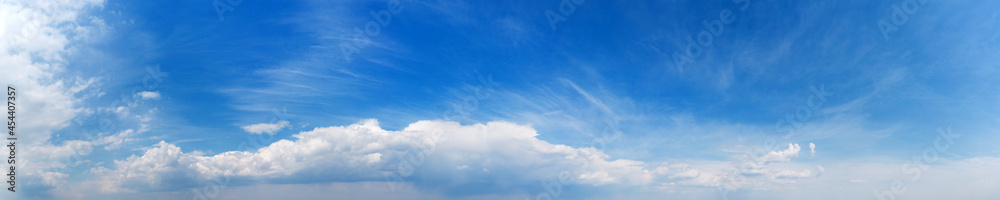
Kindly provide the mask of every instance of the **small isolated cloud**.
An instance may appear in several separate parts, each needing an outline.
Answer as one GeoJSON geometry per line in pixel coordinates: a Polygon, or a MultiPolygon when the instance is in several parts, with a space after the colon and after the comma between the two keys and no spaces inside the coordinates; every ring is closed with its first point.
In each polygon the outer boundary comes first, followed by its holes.
{"type": "Polygon", "coordinates": [[[815,144],[811,143],[809,144],[810,150],[810,156],[813,157],[814,157],[815,151],[815,144]]]}
{"type": "Polygon", "coordinates": [[[792,157],[797,157],[801,149],[798,144],[789,144],[789,148],[787,150],[779,151],[773,151],[761,157],[762,162],[790,161],[792,157]]]}
{"type": "Polygon", "coordinates": [[[145,100],[150,99],[157,99],[161,98],[160,93],[151,91],[141,91],[143,92],[139,92],[135,95],[137,95],[141,97],[145,100]]]}
{"type": "Polygon", "coordinates": [[[286,121],[279,121],[279,122],[271,124],[266,123],[262,123],[245,126],[241,127],[244,131],[254,134],[260,134],[264,133],[272,135],[286,126],[290,123],[286,121]]]}

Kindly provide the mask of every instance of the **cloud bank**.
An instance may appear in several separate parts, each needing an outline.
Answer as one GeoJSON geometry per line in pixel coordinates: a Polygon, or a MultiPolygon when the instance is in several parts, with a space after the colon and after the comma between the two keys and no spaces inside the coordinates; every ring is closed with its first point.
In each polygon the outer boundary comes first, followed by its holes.
{"type": "MultiPolygon", "coordinates": [[[[663,182],[675,182],[696,186],[711,186],[719,183],[719,171],[702,171],[682,165],[670,165],[623,159],[616,159],[593,147],[578,148],[546,142],[537,138],[538,133],[530,126],[504,122],[491,122],[484,124],[464,125],[447,121],[418,121],[399,131],[383,130],[375,119],[371,119],[347,126],[323,127],[293,135],[293,140],[280,140],[260,149],[249,151],[232,151],[210,156],[197,152],[184,152],[173,144],[161,142],[141,155],[133,155],[124,160],[115,161],[113,169],[99,167],[92,171],[100,177],[101,192],[109,193],[139,191],[155,191],[183,188],[205,183],[213,178],[225,177],[236,182],[256,183],[385,181],[386,174],[402,172],[402,161],[407,159],[415,166],[404,181],[419,183],[420,187],[441,187],[436,189],[465,188],[468,184],[506,191],[533,185],[542,179],[553,178],[562,173],[569,173],[574,184],[597,186],[605,185],[648,186],[663,182]],[[421,152],[417,159],[406,156],[415,152],[421,152]]],[[[788,161],[800,151],[795,143],[787,150],[769,153],[767,159],[774,161],[788,161]]],[[[781,171],[774,175],[779,178],[807,176],[813,172],[789,172],[781,171]]]]}

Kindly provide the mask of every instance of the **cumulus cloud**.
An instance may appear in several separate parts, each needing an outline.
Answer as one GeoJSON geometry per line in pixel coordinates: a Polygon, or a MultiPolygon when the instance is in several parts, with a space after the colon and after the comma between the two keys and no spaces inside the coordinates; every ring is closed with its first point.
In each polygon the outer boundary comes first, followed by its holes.
{"type": "Polygon", "coordinates": [[[276,123],[262,123],[245,126],[240,127],[247,132],[254,134],[260,134],[264,133],[273,135],[278,131],[286,127],[290,123],[286,121],[280,121],[276,123]]]}
{"type": "Polygon", "coordinates": [[[65,73],[69,64],[67,59],[78,47],[79,42],[88,40],[106,28],[103,21],[98,18],[87,16],[89,10],[103,7],[104,1],[98,0],[64,1],[38,0],[36,1],[0,1],[0,72],[4,73],[0,78],[0,82],[15,87],[17,95],[17,128],[19,132],[28,134],[18,135],[18,143],[30,147],[31,151],[18,152],[18,164],[26,170],[18,171],[23,175],[17,179],[32,180],[23,182],[30,186],[55,186],[63,183],[68,174],[48,171],[65,165],[68,156],[81,154],[81,148],[89,148],[89,143],[76,140],[64,141],[60,144],[53,144],[51,139],[54,132],[69,126],[72,120],[91,111],[81,105],[88,96],[100,96],[91,89],[101,84],[96,78],[84,78],[65,73]]]}
{"type": "MultiPolygon", "coordinates": [[[[686,164],[647,163],[628,159],[613,159],[602,151],[592,147],[574,147],[546,142],[537,138],[538,134],[532,127],[508,122],[491,122],[484,124],[464,125],[447,121],[421,121],[413,123],[398,131],[383,130],[376,120],[366,120],[349,126],[323,127],[295,134],[291,140],[280,140],[262,148],[243,151],[233,151],[207,156],[199,152],[184,152],[173,144],[161,142],[141,155],[134,155],[124,160],[115,161],[113,168],[96,168],[91,171],[100,177],[101,192],[145,191],[183,188],[187,186],[202,184],[212,178],[225,177],[235,180],[298,182],[386,181],[389,174],[407,174],[405,181],[421,187],[443,187],[438,189],[450,189],[488,183],[505,183],[510,190],[537,185],[539,180],[553,179],[562,174],[568,175],[574,184],[597,186],[606,185],[650,186],[659,184],[697,186],[717,186],[723,179],[724,162],[692,167],[686,164]]],[[[768,170],[768,176],[777,179],[799,178],[814,174],[810,171],[792,171],[768,170]]],[[[787,150],[768,153],[768,160],[786,160],[799,152],[796,143],[787,150]]],[[[479,193],[502,192],[503,188],[493,188],[479,193]]]]}
{"type": "Polygon", "coordinates": [[[742,155],[740,162],[732,163],[732,166],[726,171],[711,175],[719,178],[713,186],[718,186],[726,190],[746,189],[761,190],[771,190],[781,188],[786,185],[795,183],[794,179],[799,179],[813,177],[817,177],[825,170],[820,166],[818,166],[818,172],[814,174],[812,170],[788,169],[788,166],[779,165],[775,167],[775,163],[791,162],[792,158],[796,158],[801,150],[800,145],[796,143],[790,143],[787,149],[758,154],[759,156],[742,155]]]}
{"type": "Polygon", "coordinates": [[[144,99],[158,99],[161,97],[159,92],[151,91],[141,91],[143,92],[139,92],[136,94],[144,99]]]}
{"type": "Polygon", "coordinates": [[[130,156],[126,160],[114,162],[118,170],[112,171],[101,167],[91,170],[95,173],[103,176],[100,182],[100,186],[101,192],[109,193],[124,192],[132,192],[136,190],[120,187],[124,184],[148,188],[157,187],[177,187],[176,183],[186,183],[181,179],[193,178],[191,172],[187,171],[179,166],[185,163],[191,163],[195,156],[182,154],[180,148],[161,141],[155,148],[146,151],[143,156],[130,156]]]}
{"type": "Polygon", "coordinates": [[[89,36],[88,31],[95,28],[86,22],[100,19],[85,18],[82,14],[88,8],[101,6],[104,1],[1,1],[0,6],[0,54],[0,70],[6,74],[0,77],[0,81],[16,88],[19,102],[17,109],[21,111],[21,120],[17,123],[22,132],[32,132],[19,139],[25,139],[33,143],[40,143],[47,140],[52,131],[66,127],[71,119],[87,110],[80,107],[81,99],[77,97],[85,90],[99,84],[96,79],[62,76],[67,61],[63,58],[75,46],[71,45],[77,39],[89,36]]]}
{"type": "Polygon", "coordinates": [[[815,155],[815,146],[816,148],[815,144],[811,143],[809,143],[810,151],[810,157],[814,157],[815,155]]]}
{"type": "Polygon", "coordinates": [[[134,155],[124,160],[115,161],[114,170],[101,167],[91,170],[101,177],[99,182],[103,192],[116,192],[154,190],[190,185],[219,176],[268,180],[320,179],[327,181],[384,181],[385,174],[398,172],[410,153],[430,149],[418,163],[409,163],[417,170],[406,180],[417,182],[426,181],[446,185],[459,185],[480,183],[485,180],[532,185],[542,177],[554,177],[564,171],[570,172],[576,183],[593,185],[614,184],[649,184],[655,175],[647,169],[644,162],[623,159],[611,160],[609,156],[594,148],[577,148],[545,142],[536,138],[537,134],[531,127],[505,122],[496,122],[463,126],[456,122],[434,121],[418,121],[399,131],[382,130],[376,120],[366,120],[354,125],[318,128],[294,135],[292,140],[281,140],[254,151],[231,151],[212,156],[205,156],[197,152],[184,154],[178,146],[163,142],[141,155],[134,155]]]}
{"type": "Polygon", "coordinates": [[[792,157],[797,157],[801,149],[798,144],[789,144],[789,148],[785,150],[779,151],[773,151],[761,157],[760,160],[765,163],[770,162],[783,161],[790,161],[792,157]]]}

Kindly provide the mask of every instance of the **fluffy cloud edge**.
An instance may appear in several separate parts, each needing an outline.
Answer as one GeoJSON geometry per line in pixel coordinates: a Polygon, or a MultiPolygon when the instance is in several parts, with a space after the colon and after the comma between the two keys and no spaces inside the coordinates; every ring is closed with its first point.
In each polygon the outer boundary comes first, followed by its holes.
{"type": "MultiPolygon", "coordinates": [[[[255,150],[226,152],[208,157],[199,152],[183,153],[179,147],[162,141],[141,155],[133,155],[123,160],[115,160],[113,169],[98,167],[91,171],[100,177],[101,192],[109,193],[170,190],[201,184],[214,178],[223,177],[239,180],[261,180],[271,182],[304,180],[324,182],[363,181],[385,181],[388,174],[405,174],[403,181],[418,183],[422,182],[450,185],[478,184],[485,181],[517,183],[512,185],[532,185],[545,178],[567,174],[572,183],[592,186],[613,185],[624,185],[644,187],[661,187],[666,185],[713,186],[719,185],[724,174],[719,168],[711,169],[692,168],[684,164],[651,163],[625,159],[613,159],[601,150],[591,147],[574,147],[546,142],[537,138],[538,133],[530,126],[498,121],[482,124],[464,125],[448,121],[417,121],[398,131],[383,130],[375,119],[371,119],[347,126],[321,127],[295,134],[292,140],[281,140],[255,150]]],[[[766,159],[774,161],[787,161],[798,154],[797,144],[790,144],[789,149],[765,154],[766,159]]],[[[814,172],[808,171],[795,173],[771,169],[770,174],[776,179],[792,177],[805,179],[804,172],[811,176],[814,172]]]]}

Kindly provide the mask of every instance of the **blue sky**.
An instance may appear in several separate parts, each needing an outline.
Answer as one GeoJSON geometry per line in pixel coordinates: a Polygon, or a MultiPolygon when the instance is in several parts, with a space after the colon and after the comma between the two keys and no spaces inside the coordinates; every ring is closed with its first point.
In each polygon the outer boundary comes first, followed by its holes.
{"type": "Polygon", "coordinates": [[[942,199],[990,199],[999,196],[1000,132],[999,30],[998,3],[983,1],[814,1],[792,2],[742,1],[610,1],[576,0],[528,2],[466,1],[180,1],[160,2],[100,0],[73,1],[0,1],[1,81],[20,90],[18,192],[3,194],[18,199],[499,199],[942,199]]]}

